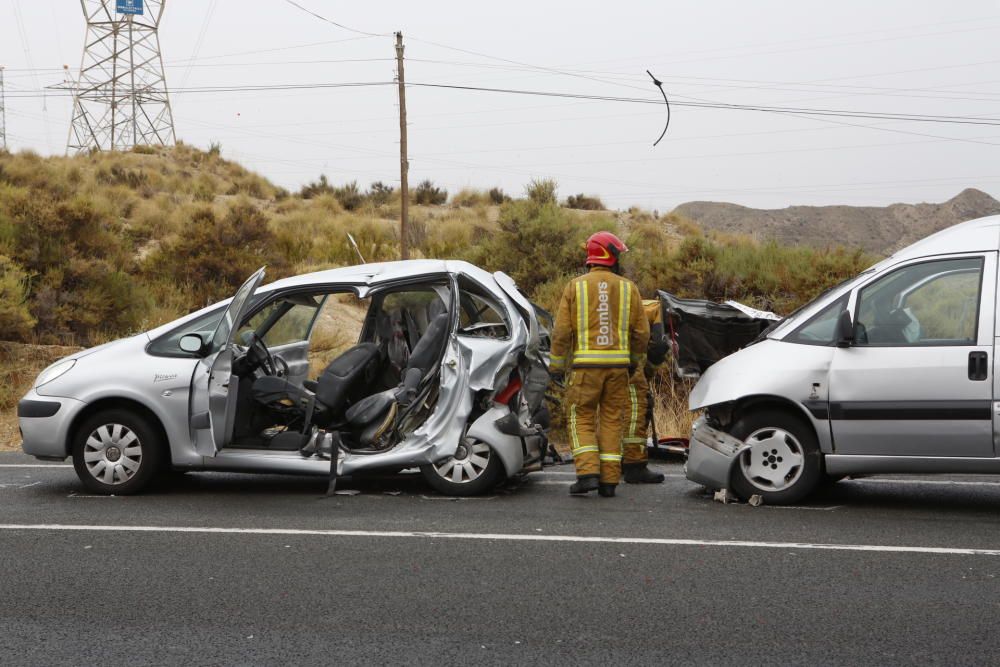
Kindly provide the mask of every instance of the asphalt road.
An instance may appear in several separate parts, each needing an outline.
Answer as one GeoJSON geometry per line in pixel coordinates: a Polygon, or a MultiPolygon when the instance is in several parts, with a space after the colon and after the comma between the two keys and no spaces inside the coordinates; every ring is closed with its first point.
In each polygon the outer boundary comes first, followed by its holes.
{"type": "Polygon", "coordinates": [[[670,477],[660,486],[622,486],[616,499],[568,497],[569,469],[551,469],[487,499],[450,500],[436,495],[413,475],[347,483],[361,494],[327,498],[323,481],[299,478],[196,473],[185,475],[155,493],[134,497],[95,497],[84,494],[71,467],[41,464],[17,454],[0,454],[0,665],[27,665],[558,664],[991,664],[997,662],[997,620],[1000,609],[1000,478],[956,477],[872,479],[840,482],[799,509],[715,503],[682,477],[679,465],[658,465],[670,477]]]}

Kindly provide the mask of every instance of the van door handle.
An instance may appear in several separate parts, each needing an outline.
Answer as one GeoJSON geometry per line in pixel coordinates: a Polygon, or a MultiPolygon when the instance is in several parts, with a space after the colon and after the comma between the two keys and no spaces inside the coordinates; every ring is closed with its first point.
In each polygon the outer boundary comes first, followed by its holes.
{"type": "Polygon", "coordinates": [[[984,351],[974,351],[969,353],[968,366],[968,379],[975,381],[985,381],[988,377],[988,354],[984,351]]]}

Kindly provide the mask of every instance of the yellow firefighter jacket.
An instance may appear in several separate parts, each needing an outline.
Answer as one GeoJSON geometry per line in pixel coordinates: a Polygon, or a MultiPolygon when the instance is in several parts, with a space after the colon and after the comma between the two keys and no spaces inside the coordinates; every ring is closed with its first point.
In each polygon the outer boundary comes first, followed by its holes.
{"type": "Polygon", "coordinates": [[[557,313],[552,339],[550,365],[552,372],[563,372],[567,366],[574,368],[623,368],[643,365],[649,338],[649,323],[643,308],[643,302],[635,284],[605,267],[594,266],[587,273],[570,281],[563,293],[557,313]]]}

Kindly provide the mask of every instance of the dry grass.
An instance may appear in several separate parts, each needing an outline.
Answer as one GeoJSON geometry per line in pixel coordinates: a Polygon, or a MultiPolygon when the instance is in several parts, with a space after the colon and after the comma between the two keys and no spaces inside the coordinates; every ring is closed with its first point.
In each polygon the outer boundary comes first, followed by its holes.
{"type": "Polygon", "coordinates": [[[78,351],[78,347],[45,346],[0,342],[0,451],[12,451],[20,449],[20,439],[16,414],[16,406],[21,397],[29,390],[33,381],[40,371],[58,359],[78,351]]]}
{"type": "Polygon", "coordinates": [[[697,418],[698,414],[688,410],[688,395],[694,381],[686,380],[678,380],[671,378],[666,371],[661,371],[653,380],[651,384],[654,400],[654,418],[658,437],[689,437],[693,421],[697,418]]]}
{"type": "Polygon", "coordinates": [[[331,295],[320,314],[314,327],[310,345],[309,362],[309,378],[316,378],[329,363],[347,349],[358,342],[365,317],[367,304],[359,301],[351,295],[331,295]]]}

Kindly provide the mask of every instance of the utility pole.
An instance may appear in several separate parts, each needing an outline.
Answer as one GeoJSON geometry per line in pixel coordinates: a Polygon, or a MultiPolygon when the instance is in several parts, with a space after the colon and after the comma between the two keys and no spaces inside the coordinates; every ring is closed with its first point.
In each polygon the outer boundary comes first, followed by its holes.
{"type": "Polygon", "coordinates": [[[407,127],[405,97],[404,66],[403,54],[404,50],[402,32],[396,32],[396,43],[395,48],[396,52],[400,126],[400,162],[401,204],[400,239],[401,259],[409,259],[408,219],[408,206],[409,202],[408,189],[407,127]]]}
{"type": "Polygon", "coordinates": [[[5,112],[4,79],[4,67],[0,64],[0,151],[7,150],[6,135],[5,112]]]}

